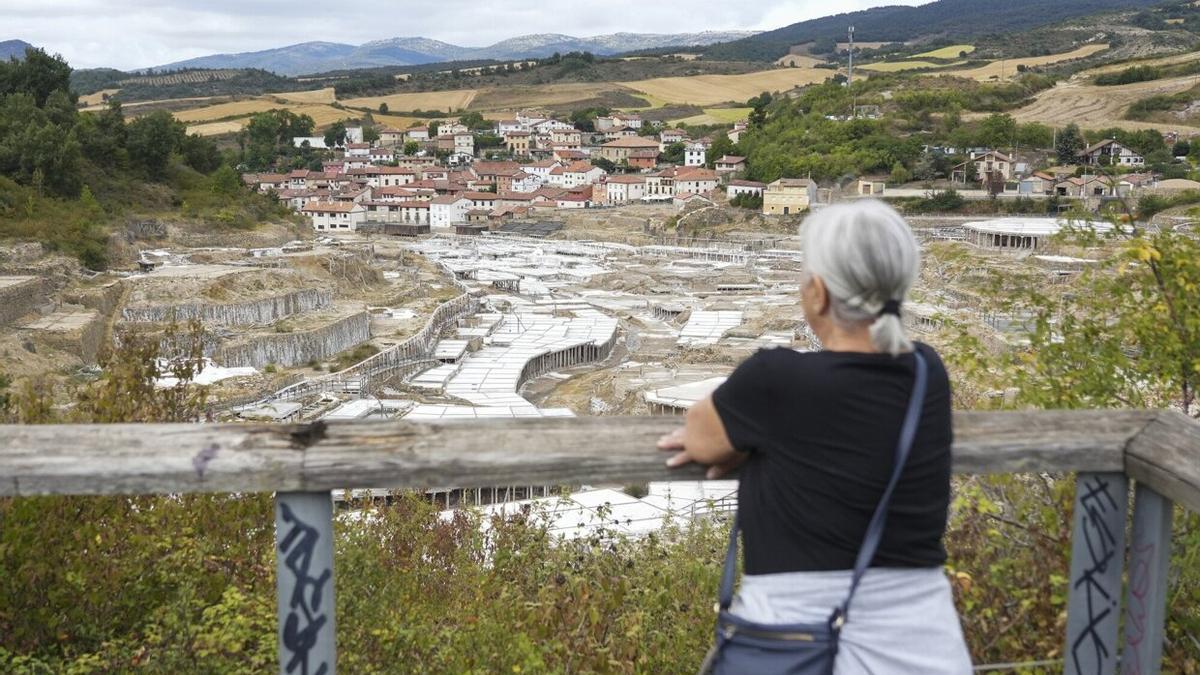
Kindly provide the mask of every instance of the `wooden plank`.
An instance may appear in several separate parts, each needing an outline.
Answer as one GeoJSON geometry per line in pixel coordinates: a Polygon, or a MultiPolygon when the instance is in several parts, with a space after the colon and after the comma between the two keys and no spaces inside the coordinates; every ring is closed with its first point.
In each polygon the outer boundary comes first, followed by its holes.
{"type": "Polygon", "coordinates": [[[1159,494],[1196,512],[1200,512],[1200,423],[1178,411],[1164,411],[1131,440],[1127,451],[1125,472],[1132,478],[1146,484],[1159,494]]]}
{"type": "MultiPolygon", "coordinates": [[[[680,423],[678,416],[516,419],[445,423],[392,421],[288,425],[236,424],[84,425],[0,426],[0,496],[44,494],[144,494],[197,492],[320,491],[348,488],[475,487],[498,485],[564,485],[700,478],[701,469],[666,470],[664,454],[653,449],[656,438],[680,423]]],[[[961,474],[1036,471],[1122,471],[1124,446],[1156,415],[1153,411],[1030,411],[956,413],[955,470],[961,474]]],[[[1158,490],[1179,502],[1190,503],[1174,493],[1158,490]]]]}

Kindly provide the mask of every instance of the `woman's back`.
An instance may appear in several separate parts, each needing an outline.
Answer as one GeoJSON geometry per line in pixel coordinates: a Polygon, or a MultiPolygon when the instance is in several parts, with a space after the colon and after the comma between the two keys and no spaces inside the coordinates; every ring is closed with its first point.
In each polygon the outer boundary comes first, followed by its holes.
{"type": "MultiPolygon", "coordinates": [[[[807,353],[778,349],[761,351],[742,364],[712,397],[733,447],[750,455],[742,469],[738,505],[744,534],[746,574],[850,569],[869,521],[892,472],[896,440],[912,388],[914,359],[911,353],[894,357],[888,354],[828,351],[807,353]]],[[[949,496],[951,430],[949,381],[941,361],[929,346],[917,345],[929,364],[928,390],[912,451],[891,502],[883,540],[872,565],[879,567],[936,567],[946,561],[942,542],[949,496]]]]}

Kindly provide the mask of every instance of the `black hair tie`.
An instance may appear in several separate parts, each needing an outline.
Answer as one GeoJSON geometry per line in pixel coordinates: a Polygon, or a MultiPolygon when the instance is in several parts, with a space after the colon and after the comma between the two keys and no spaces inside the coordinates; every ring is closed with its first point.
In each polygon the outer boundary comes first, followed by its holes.
{"type": "Polygon", "coordinates": [[[890,314],[899,317],[900,315],[900,309],[901,303],[899,300],[889,299],[883,305],[877,316],[883,317],[882,316],[890,314]]]}

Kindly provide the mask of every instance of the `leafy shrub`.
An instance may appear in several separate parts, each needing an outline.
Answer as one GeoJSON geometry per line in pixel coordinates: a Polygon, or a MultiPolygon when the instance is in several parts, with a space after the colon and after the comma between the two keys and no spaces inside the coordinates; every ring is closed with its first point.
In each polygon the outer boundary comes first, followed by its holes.
{"type": "Polygon", "coordinates": [[[1153,66],[1145,65],[1132,67],[1113,73],[1105,73],[1097,76],[1094,80],[1094,84],[1101,86],[1121,85],[1160,79],[1163,75],[1162,70],[1153,66]]]}

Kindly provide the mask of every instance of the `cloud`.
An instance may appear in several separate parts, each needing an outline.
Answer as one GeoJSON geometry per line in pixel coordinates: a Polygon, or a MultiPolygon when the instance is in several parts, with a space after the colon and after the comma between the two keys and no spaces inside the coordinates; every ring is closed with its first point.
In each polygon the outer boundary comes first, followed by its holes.
{"type": "MultiPolygon", "coordinates": [[[[556,4],[483,3],[476,0],[420,0],[414,1],[360,0],[352,4],[313,0],[163,0],[155,3],[126,0],[4,0],[4,39],[19,38],[61,54],[75,67],[142,68],[214,53],[255,51],[308,41],[325,41],[355,44],[398,36],[423,36],[465,46],[481,46],[529,33],[559,33],[582,36],[619,32],[674,33],[710,30],[767,30],[829,13],[829,4],[815,0],[762,0],[752,3],[723,0],[692,0],[685,7],[676,3],[652,3],[641,0],[565,0],[556,4]]],[[[853,0],[838,3],[837,11],[850,11],[897,1],[853,0]]],[[[899,0],[904,4],[918,4],[917,0],[899,0]]]]}

